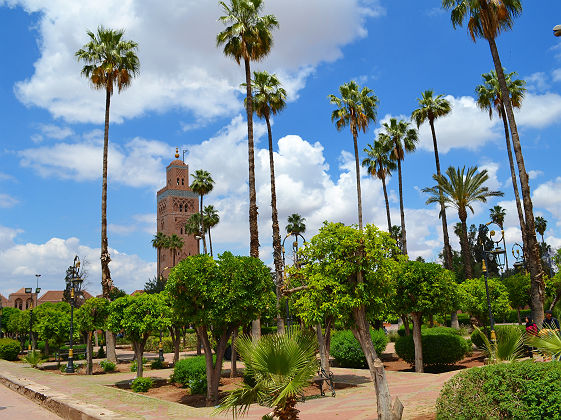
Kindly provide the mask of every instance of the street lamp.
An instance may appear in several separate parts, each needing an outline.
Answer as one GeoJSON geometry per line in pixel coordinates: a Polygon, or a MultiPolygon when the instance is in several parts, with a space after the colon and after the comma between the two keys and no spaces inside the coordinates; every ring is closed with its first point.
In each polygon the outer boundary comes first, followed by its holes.
{"type": "Polygon", "coordinates": [[[525,258],[523,250],[523,248],[520,244],[516,243],[515,243],[512,248],[512,253],[515,259],[515,261],[513,265],[516,269],[521,271],[524,267],[525,270],[525,258]]]}
{"type": "Polygon", "coordinates": [[[70,292],[71,313],[69,350],[67,366],[65,370],[66,373],[74,373],[75,371],[73,361],[73,311],[75,304],[75,295],[80,292],[83,280],[79,276],[80,262],[78,256],[75,256],[73,264],[69,269],[70,276],[67,275],[66,279],[67,288],[70,292]]]}
{"type": "Polygon", "coordinates": [[[556,37],[561,37],[561,25],[557,25],[553,27],[553,32],[556,37]]]}
{"type": "MultiPolygon", "coordinates": [[[[33,321],[33,288],[25,288],[25,292],[26,294],[30,294],[30,315],[29,336],[28,351],[35,351],[35,345],[33,341],[32,329],[33,321]]],[[[35,291],[36,297],[38,293],[40,293],[41,288],[37,287],[36,287],[35,291]]],[[[38,284],[38,276],[37,278],[37,286],[38,284]]]]}
{"type": "MultiPolygon", "coordinates": [[[[304,243],[306,242],[305,238],[301,233],[297,232],[289,232],[285,237],[282,242],[282,252],[283,274],[283,285],[286,281],[286,274],[285,270],[286,266],[285,257],[285,240],[291,236],[295,236],[295,240],[292,245],[293,245],[293,256],[294,264],[298,267],[298,237],[301,237],[304,243]]],[[[290,328],[290,320],[289,305],[288,301],[289,297],[287,295],[286,306],[286,313],[287,327],[290,328]]],[[[277,284],[277,298],[279,298],[279,288],[277,284]]]]}
{"type": "MultiPolygon", "coordinates": [[[[497,235],[497,231],[493,229],[489,229],[489,238],[492,243],[492,247],[489,251],[485,249],[485,243],[481,243],[483,252],[482,270],[484,275],[486,294],[490,325],[490,338],[493,343],[496,343],[495,324],[490,301],[488,282],[488,271],[489,259],[493,259],[501,270],[501,272],[506,263],[506,245],[504,237],[504,230],[499,226],[495,224],[499,229],[500,235],[497,235]]],[[[485,225],[480,225],[480,232],[484,228],[495,223],[490,222],[485,225]]]]}

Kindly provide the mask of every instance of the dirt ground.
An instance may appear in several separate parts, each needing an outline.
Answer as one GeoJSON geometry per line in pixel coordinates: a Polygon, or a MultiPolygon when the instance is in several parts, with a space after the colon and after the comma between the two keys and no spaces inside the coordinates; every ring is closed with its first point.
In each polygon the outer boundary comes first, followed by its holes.
{"type": "MultiPolygon", "coordinates": [[[[485,357],[483,353],[479,351],[473,351],[475,352],[453,365],[438,367],[425,367],[425,373],[441,373],[469,368],[479,366],[483,366],[485,357]]],[[[393,355],[385,354],[381,357],[384,364],[385,369],[389,371],[414,372],[414,369],[408,363],[401,359],[394,353],[393,355]]]]}

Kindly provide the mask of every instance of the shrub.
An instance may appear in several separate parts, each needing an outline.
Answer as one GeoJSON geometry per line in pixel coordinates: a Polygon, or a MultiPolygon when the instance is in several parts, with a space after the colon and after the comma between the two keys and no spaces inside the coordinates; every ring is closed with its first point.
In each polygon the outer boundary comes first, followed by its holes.
{"type": "Polygon", "coordinates": [[[184,387],[190,388],[192,394],[205,393],[207,388],[206,367],[205,356],[197,356],[179,360],[175,365],[174,370],[171,378],[172,382],[180,383],[184,387]]]}
{"type": "Polygon", "coordinates": [[[20,343],[15,340],[7,338],[2,338],[0,341],[0,359],[4,359],[9,361],[13,361],[17,360],[20,349],[20,343]]]}
{"type": "MultiPolygon", "coordinates": [[[[523,335],[525,332],[525,325],[495,325],[495,330],[498,340],[504,334],[506,329],[513,328],[520,329],[523,335]]],[[[473,344],[479,349],[484,348],[484,343],[482,338],[475,329],[471,334],[470,338],[473,344]]],[[[489,333],[489,327],[486,327],[482,330],[488,337],[489,333]]]]}
{"type": "Polygon", "coordinates": [[[104,360],[100,362],[100,366],[101,366],[104,372],[106,372],[106,373],[115,371],[116,365],[116,364],[109,360],[104,360]]]}
{"type": "Polygon", "coordinates": [[[479,368],[473,368],[462,372],[447,381],[442,389],[436,405],[438,419],[490,419],[501,418],[524,419],[560,419],[561,408],[561,362],[539,363],[526,361],[517,363],[490,365],[479,368]]]}
{"type": "MultiPolygon", "coordinates": [[[[137,362],[135,358],[131,364],[130,371],[132,372],[136,372],[137,368],[137,362]]],[[[147,359],[143,357],[142,359],[142,363],[143,365],[147,363],[148,361],[147,359]]]]}
{"type": "MultiPolygon", "coordinates": [[[[331,341],[330,353],[341,367],[358,368],[364,368],[368,366],[360,344],[351,331],[347,330],[334,332],[331,341]]],[[[373,344],[377,354],[381,354],[385,349],[388,342],[388,338],[383,330],[371,330],[370,332],[373,344]]]]}
{"type": "Polygon", "coordinates": [[[164,362],[158,359],[158,360],[152,362],[151,365],[151,369],[162,369],[166,366],[164,366],[164,362]]]}
{"type": "Polygon", "coordinates": [[[395,342],[399,336],[398,332],[394,331],[390,331],[388,335],[388,338],[390,342],[395,342]]]}
{"type": "Polygon", "coordinates": [[[141,377],[134,379],[131,384],[131,387],[134,392],[147,392],[153,385],[153,379],[148,377],[141,377]]]}
{"type": "MultiPolygon", "coordinates": [[[[518,317],[517,310],[510,310],[506,316],[504,322],[511,323],[518,323],[518,317]]],[[[521,322],[525,324],[525,317],[527,316],[531,316],[531,310],[529,309],[522,309],[520,312],[521,322]]]]}
{"type": "Polygon", "coordinates": [[[96,358],[101,359],[105,358],[106,356],[106,354],[103,347],[101,345],[97,352],[96,358]]]}
{"type": "Polygon", "coordinates": [[[36,368],[42,361],[41,355],[40,351],[31,351],[33,352],[29,352],[24,358],[24,361],[31,365],[31,367],[32,367],[36,368]]]}
{"type": "Polygon", "coordinates": [[[262,326],[261,329],[261,333],[262,335],[275,334],[277,333],[277,326],[262,326]]]}
{"type": "Polygon", "coordinates": [[[185,340],[182,339],[181,344],[185,343],[185,344],[184,348],[189,350],[191,349],[195,349],[197,344],[197,334],[195,333],[188,333],[184,336],[185,340]]]}
{"type": "MultiPolygon", "coordinates": [[[[457,333],[453,333],[442,330],[434,332],[435,328],[422,331],[423,365],[428,366],[449,365],[457,362],[463,358],[470,350],[469,343],[457,333]]],[[[415,358],[413,338],[411,334],[411,336],[399,337],[395,345],[395,349],[398,356],[413,366],[415,358]]]]}

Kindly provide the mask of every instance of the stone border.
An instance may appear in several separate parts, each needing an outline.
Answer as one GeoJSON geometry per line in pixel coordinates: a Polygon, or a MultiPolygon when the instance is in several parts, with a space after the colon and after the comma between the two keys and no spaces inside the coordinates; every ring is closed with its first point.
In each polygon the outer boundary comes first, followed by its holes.
{"type": "Polygon", "coordinates": [[[106,409],[94,405],[81,402],[58,392],[53,391],[48,387],[39,384],[25,378],[18,378],[5,373],[0,373],[0,383],[12,390],[28,398],[39,405],[47,409],[66,420],[128,420],[132,417],[125,417],[106,409]]]}

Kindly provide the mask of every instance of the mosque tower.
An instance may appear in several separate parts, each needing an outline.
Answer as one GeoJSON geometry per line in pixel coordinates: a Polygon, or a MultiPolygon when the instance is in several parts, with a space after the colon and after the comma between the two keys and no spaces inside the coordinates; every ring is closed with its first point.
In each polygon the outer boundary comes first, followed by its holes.
{"type": "Polygon", "coordinates": [[[158,263],[158,274],[167,278],[170,268],[188,256],[199,254],[198,240],[193,236],[185,234],[185,223],[191,215],[199,211],[198,195],[192,191],[189,185],[189,167],[179,157],[178,149],[176,148],[175,159],[166,167],[166,186],[157,192],[157,232],[170,236],[176,233],[184,242],[183,248],[175,251],[166,248],[160,249],[160,259],[158,263]],[[175,252],[175,259],[173,253],[175,252]]]}

